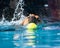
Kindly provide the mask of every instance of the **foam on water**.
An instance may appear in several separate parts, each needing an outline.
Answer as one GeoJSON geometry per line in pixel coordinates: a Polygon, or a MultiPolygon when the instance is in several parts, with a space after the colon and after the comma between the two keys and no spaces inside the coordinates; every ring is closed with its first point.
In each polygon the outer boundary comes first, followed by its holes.
{"type": "Polygon", "coordinates": [[[57,30],[55,29],[59,30],[60,28],[59,26],[48,26],[43,28],[46,30],[57,30]]]}

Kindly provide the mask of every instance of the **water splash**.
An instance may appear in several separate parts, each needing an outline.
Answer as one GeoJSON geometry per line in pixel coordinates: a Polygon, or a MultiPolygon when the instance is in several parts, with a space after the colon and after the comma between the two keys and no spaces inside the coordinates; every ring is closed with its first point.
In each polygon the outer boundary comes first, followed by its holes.
{"type": "Polygon", "coordinates": [[[20,20],[17,22],[21,21],[19,22],[23,21],[21,20],[24,19],[25,16],[23,14],[24,9],[23,8],[24,4],[23,0],[19,0],[16,7],[14,14],[14,16],[12,20],[12,21],[16,20],[20,20]]]}
{"type": "Polygon", "coordinates": [[[12,24],[16,25],[14,24],[20,24],[21,22],[25,17],[23,14],[24,8],[23,10],[24,2],[23,0],[19,0],[17,4],[16,3],[16,8],[13,16],[12,21],[8,22],[10,21],[5,20],[4,15],[2,15],[2,22],[1,20],[0,25],[14,25],[12,24]]]}

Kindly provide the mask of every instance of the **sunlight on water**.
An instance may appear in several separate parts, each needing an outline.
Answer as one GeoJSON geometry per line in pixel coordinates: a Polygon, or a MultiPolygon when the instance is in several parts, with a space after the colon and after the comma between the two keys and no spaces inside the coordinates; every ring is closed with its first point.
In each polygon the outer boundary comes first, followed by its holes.
{"type": "Polygon", "coordinates": [[[15,40],[19,39],[20,35],[21,34],[15,34],[13,39],[15,40]]]}
{"type": "Polygon", "coordinates": [[[31,39],[35,38],[35,36],[34,36],[28,36],[24,38],[31,39]]]}
{"type": "Polygon", "coordinates": [[[29,42],[31,43],[25,43],[25,45],[29,46],[33,46],[35,44],[33,43],[29,42]]]}

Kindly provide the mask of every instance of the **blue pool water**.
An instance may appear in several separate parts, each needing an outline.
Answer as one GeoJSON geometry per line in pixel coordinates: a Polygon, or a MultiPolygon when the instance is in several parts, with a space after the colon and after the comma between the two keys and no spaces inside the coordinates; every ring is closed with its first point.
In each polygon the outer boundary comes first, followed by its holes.
{"type": "Polygon", "coordinates": [[[60,48],[60,24],[58,23],[53,23],[51,24],[41,24],[37,26],[39,27],[35,30],[29,30],[25,29],[22,27],[15,29],[15,27],[11,26],[2,26],[4,27],[0,26],[0,48],[60,48]]]}

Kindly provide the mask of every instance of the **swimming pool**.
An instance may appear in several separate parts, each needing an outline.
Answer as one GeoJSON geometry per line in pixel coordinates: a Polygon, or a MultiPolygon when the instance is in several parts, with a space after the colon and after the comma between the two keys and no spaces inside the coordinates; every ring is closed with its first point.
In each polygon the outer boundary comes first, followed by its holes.
{"type": "Polygon", "coordinates": [[[4,27],[0,26],[0,48],[60,48],[60,24],[58,23],[51,23],[53,24],[48,24],[44,25],[46,24],[39,25],[38,24],[39,28],[35,30],[29,30],[25,29],[22,27],[19,28],[15,30],[13,26],[2,26],[4,27]],[[6,31],[5,29],[6,27],[6,31]]]}

